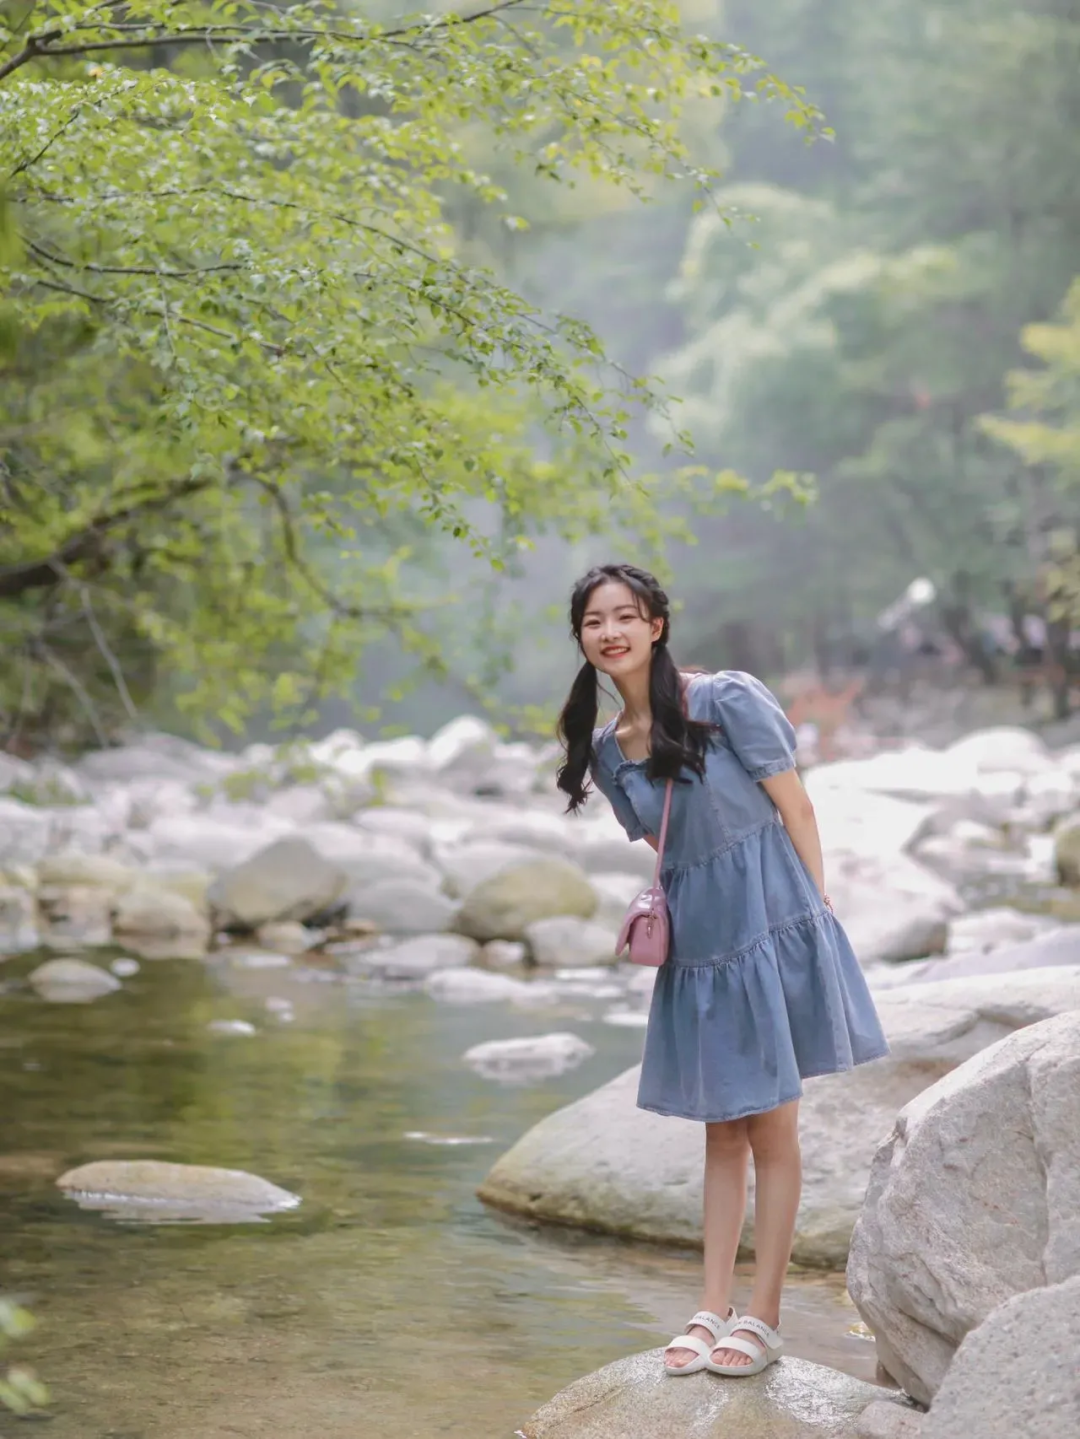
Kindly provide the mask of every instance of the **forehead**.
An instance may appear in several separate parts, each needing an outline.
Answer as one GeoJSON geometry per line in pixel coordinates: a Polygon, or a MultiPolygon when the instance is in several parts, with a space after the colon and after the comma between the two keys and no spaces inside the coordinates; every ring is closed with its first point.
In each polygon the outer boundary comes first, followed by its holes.
{"type": "Polygon", "coordinates": [[[597,586],[587,600],[584,615],[601,615],[624,609],[630,609],[642,614],[644,607],[640,599],[630,587],[621,581],[607,581],[597,586]]]}

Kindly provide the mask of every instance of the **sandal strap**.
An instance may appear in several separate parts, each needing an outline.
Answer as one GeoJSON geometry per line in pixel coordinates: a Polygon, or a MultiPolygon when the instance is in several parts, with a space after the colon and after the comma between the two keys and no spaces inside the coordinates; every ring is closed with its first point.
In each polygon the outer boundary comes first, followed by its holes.
{"type": "Polygon", "coordinates": [[[729,1311],[728,1319],[723,1319],[714,1312],[701,1310],[694,1314],[687,1326],[687,1332],[696,1325],[708,1329],[716,1341],[727,1329],[731,1320],[735,1317],[733,1311],[729,1311]]]}
{"type": "MultiPolygon", "coordinates": [[[[665,1346],[664,1353],[681,1349],[690,1350],[707,1360],[716,1344],[711,1345],[699,1336],[684,1334],[675,1336],[669,1344],[665,1346]]],[[[720,1343],[727,1343],[725,1339],[720,1343]]]]}
{"type": "Polygon", "coordinates": [[[751,1340],[735,1335],[721,1339],[714,1347],[713,1352],[733,1350],[745,1354],[754,1360],[764,1359],[766,1356],[760,1345],[751,1340]]]}
{"type": "Polygon", "coordinates": [[[775,1349],[783,1342],[778,1329],[773,1329],[762,1321],[752,1316],[740,1316],[732,1327],[733,1331],[747,1331],[758,1335],[770,1349],[775,1349]]]}

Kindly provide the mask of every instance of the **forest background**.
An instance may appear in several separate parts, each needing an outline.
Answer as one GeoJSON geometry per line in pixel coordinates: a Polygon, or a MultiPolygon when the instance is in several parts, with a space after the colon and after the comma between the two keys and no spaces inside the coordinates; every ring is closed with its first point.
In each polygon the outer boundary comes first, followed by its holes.
{"type": "Polygon", "coordinates": [[[1061,654],[1080,621],[1080,4],[1069,0],[697,0],[465,5],[406,20],[392,4],[7,3],[0,11],[0,732],[14,752],[103,742],[144,724],[220,741],[321,732],[337,723],[431,731],[454,714],[486,706],[518,732],[545,728],[575,664],[564,611],[571,580],[595,560],[620,556],[659,568],[679,599],[677,654],[700,665],[750,668],[771,680],[797,667],[846,661],[875,642],[877,616],[918,576],[934,584],[936,622],[980,674],[995,667],[989,641],[1036,615],[1061,654]]]}

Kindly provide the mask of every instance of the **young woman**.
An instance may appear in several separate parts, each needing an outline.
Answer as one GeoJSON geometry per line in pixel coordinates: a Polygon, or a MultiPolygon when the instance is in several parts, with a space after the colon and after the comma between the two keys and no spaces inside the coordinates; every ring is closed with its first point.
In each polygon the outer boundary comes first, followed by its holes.
{"type": "Polygon", "coordinates": [[[570,611],[572,633],[585,657],[559,721],[566,757],[557,779],[574,812],[587,800],[589,777],[609,800],[631,841],[642,837],[656,850],[667,778],[675,779],[662,877],[671,916],[672,950],[657,974],[645,1043],[637,1105],[650,1111],[705,1122],[704,1285],[702,1308],[665,1350],[667,1373],[680,1376],[703,1369],[737,1377],[759,1372],[781,1355],[780,1302],[793,1239],[801,1180],[797,1117],[802,1078],[845,1070],[888,1053],[887,1045],[858,962],[825,894],[822,854],[814,811],[794,767],[793,730],[772,692],[752,676],[737,671],[680,674],[669,652],[669,601],[655,578],[630,564],[593,568],[573,589],[570,611]],[[748,1312],[738,1317],[728,1301],[746,1202],[747,1164],[754,1157],[756,1273],[748,1312]],[[597,729],[598,674],[608,675],[622,699],[622,713],[597,729]]]}

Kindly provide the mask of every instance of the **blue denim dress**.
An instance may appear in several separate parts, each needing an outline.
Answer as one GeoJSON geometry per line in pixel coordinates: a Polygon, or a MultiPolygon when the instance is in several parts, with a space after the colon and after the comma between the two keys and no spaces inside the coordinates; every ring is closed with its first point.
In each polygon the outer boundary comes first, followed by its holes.
{"type": "MultiPolygon", "coordinates": [[[[725,1121],[765,1112],[802,1095],[801,1079],[845,1070],[887,1054],[888,1048],[866,981],[843,928],[824,905],[811,876],[794,849],[777,810],[758,781],[794,767],[794,731],[773,694],[751,674],[729,671],[689,677],[687,700],[690,717],[712,721],[720,727],[707,754],[704,780],[685,769],[689,783],[674,785],[662,879],[670,908],[672,940],[669,958],[657,972],[645,1042],[637,1105],[652,1112],[708,1122],[725,1121]]],[[[660,829],[665,783],[646,778],[646,761],[626,761],[615,736],[615,720],[594,732],[592,776],[632,841],[660,829]]]]}

